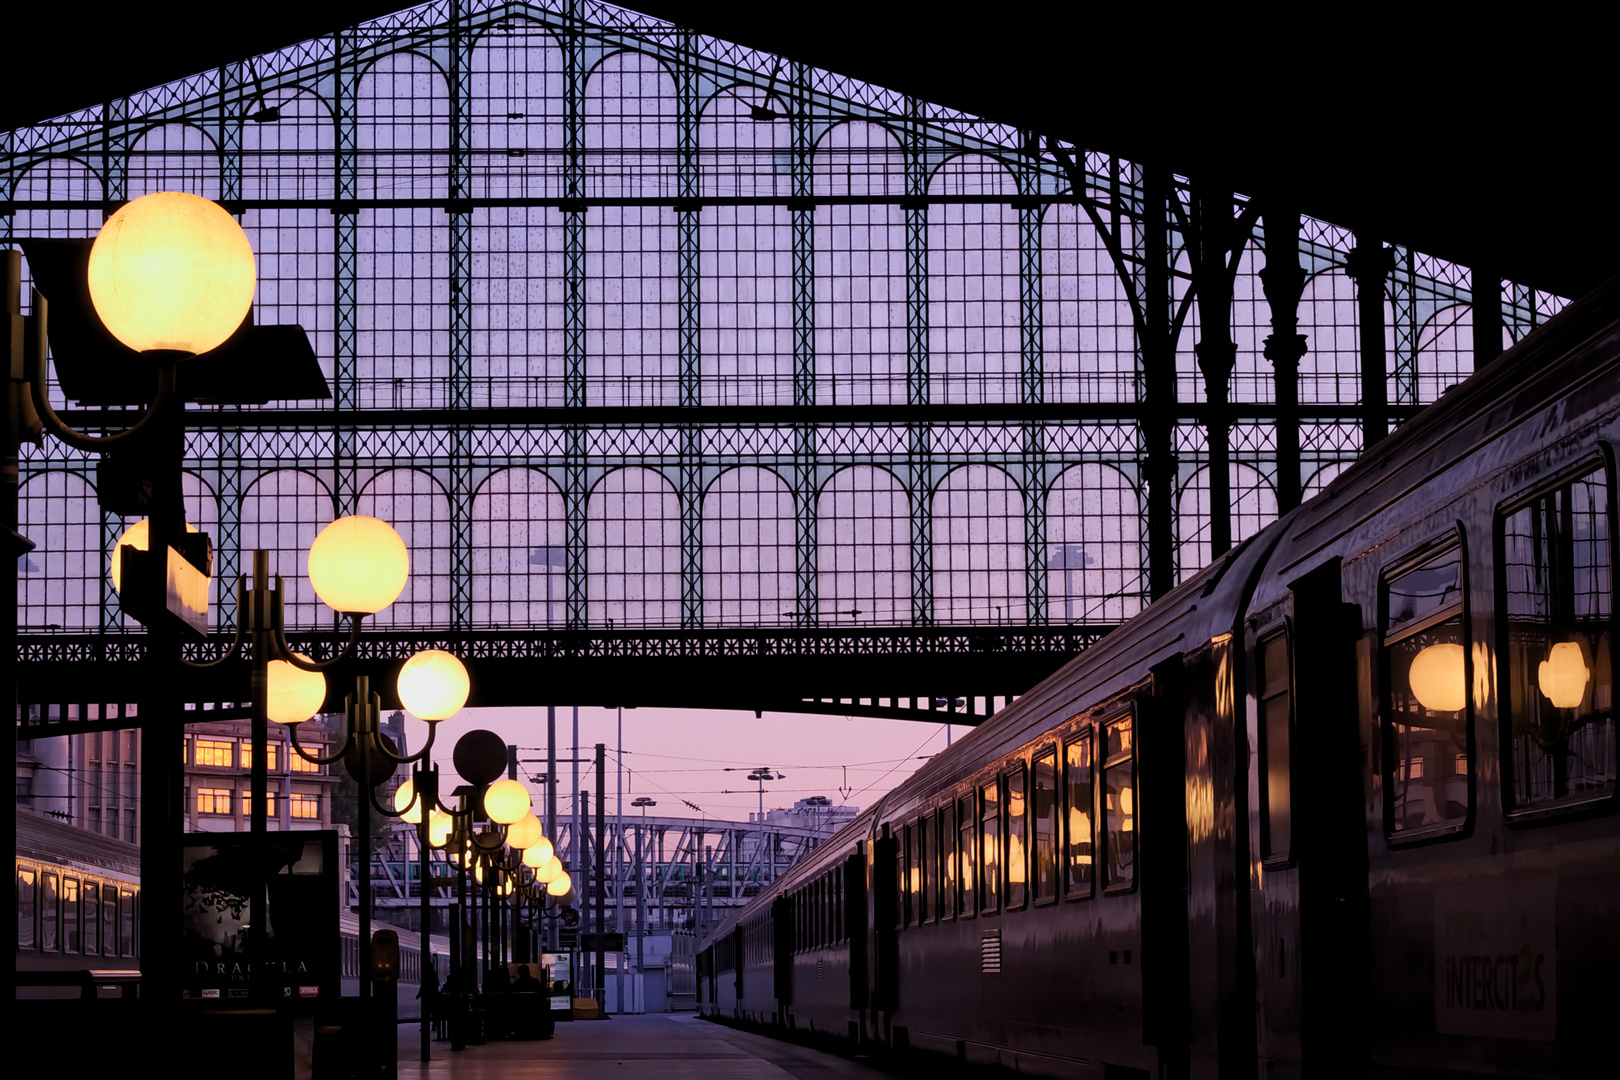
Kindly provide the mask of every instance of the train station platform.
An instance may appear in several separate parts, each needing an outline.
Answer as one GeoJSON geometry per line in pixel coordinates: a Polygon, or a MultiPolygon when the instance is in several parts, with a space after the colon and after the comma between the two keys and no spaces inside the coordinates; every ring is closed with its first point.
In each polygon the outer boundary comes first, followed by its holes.
{"type": "Polygon", "coordinates": [[[400,1025],[399,1080],[656,1080],[885,1080],[891,1080],[886,1073],[852,1060],[705,1021],[690,1013],[616,1016],[604,1021],[558,1023],[554,1039],[535,1041],[497,1041],[452,1052],[448,1043],[433,1042],[431,1062],[420,1062],[419,1029],[414,1025],[400,1025]]]}

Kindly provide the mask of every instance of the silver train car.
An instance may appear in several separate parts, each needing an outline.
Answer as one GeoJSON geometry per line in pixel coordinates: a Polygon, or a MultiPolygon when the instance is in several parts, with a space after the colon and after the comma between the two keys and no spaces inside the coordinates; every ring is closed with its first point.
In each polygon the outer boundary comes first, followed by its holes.
{"type": "Polygon", "coordinates": [[[1055,1077],[1562,1076],[1613,1059],[1607,1026],[1620,1011],[1620,867],[1615,718],[1616,443],[1620,441],[1620,280],[1610,282],[1472,376],[1368,453],[1317,496],[1236,547],[934,759],[713,931],[699,946],[699,997],[703,1014],[897,1053],[932,1054],[1055,1077]]]}

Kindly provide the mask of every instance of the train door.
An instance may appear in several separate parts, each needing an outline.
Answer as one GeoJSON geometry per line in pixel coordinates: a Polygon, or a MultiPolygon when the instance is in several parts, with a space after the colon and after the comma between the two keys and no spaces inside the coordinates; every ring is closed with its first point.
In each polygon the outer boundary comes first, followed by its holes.
{"type": "Polygon", "coordinates": [[[892,1026],[893,1014],[898,1005],[899,963],[897,922],[899,917],[898,894],[899,883],[898,858],[898,839],[890,835],[889,827],[884,825],[882,835],[874,841],[870,890],[872,976],[868,981],[871,1012],[870,1033],[872,1038],[887,1043],[892,1026]]]}
{"type": "MultiPolygon", "coordinates": [[[[1160,1077],[1186,1076],[1188,959],[1188,836],[1186,806],[1184,729],[1187,706],[1183,660],[1178,655],[1154,668],[1152,694],[1137,701],[1139,751],[1135,811],[1142,840],[1137,862],[1141,927],[1136,956],[1140,968],[1142,1041],[1156,1048],[1160,1077]]],[[[1110,756],[1104,758],[1105,782],[1108,778],[1110,756]]]]}
{"type": "Polygon", "coordinates": [[[771,919],[773,975],[773,994],[781,1023],[788,1023],[788,1009],[792,1002],[792,983],[795,937],[794,899],[790,896],[782,896],[771,904],[771,919]]]}
{"type": "Polygon", "coordinates": [[[857,846],[857,852],[846,859],[843,880],[845,892],[843,906],[844,919],[843,936],[849,947],[849,1008],[858,1013],[868,1006],[867,928],[868,924],[865,846],[864,842],[857,846]]]}

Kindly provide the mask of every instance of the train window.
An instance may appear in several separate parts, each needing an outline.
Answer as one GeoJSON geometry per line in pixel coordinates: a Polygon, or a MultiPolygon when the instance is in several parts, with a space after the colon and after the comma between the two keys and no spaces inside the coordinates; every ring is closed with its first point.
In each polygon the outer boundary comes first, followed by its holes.
{"type": "Polygon", "coordinates": [[[926,815],[919,820],[918,828],[922,852],[921,892],[919,899],[919,920],[926,922],[937,916],[938,848],[936,831],[932,826],[931,815],[926,815]]]}
{"type": "Polygon", "coordinates": [[[953,802],[940,808],[937,817],[937,827],[940,846],[939,861],[939,889],[937,902],[939,917],[943,919],[953,917],[956,901],[958,859],[956,849],[957,836],[953,802]]]}
{"type": "Polygon", "coordinates": [[[62,884],[62,917],[63,951],[68,953],[79,954],[83,952],[82,916],[80,891],[81,883],[79,879],[64,877],[62,884]]]}
{"type": "Polygon", "coordinates": [[[1005,803],[1006,892],[1005,901],[1008,908],[1024,907],[1028,899],[1028,875],[1029,857],[1027,841],[1028,827],[1025,787],[1027,778],[1024,763],[1020,763],[1004,776],[1006,796],[1005,803]]]}
{"type": "Polygon", "coordinates": [[[1106,840],[1105,887],[1110,890],[1130,887],[1134,882],[1135,832],[1134,735],[1132,718],[1128,715],[1104,724],[1103,797],[1103,827],[1106,840]]]}
{"type": "Polygon", "coordinates": [[[1065,744],[1065,785],[1066,829],[1065,890],[1070,897],[1090,896],[1093,892],[1095,880],[1094,842],[1095,799],[1093,769],[1093,728],[1087,724],[1075,738],[1065,744]]]}
{"type": "Polygon", "coordinates": [[[916,906],[918,895],[917,881],[919,870],[920,853],[918,847],[915,823],[904,828],[904,845],[906,862],[905,909],[904,921],[908,925],[914,925],[916,921],[916,906]]]}
{"type": "Polygon", "coordinates": [[[84,888],[84,952],[89,955],[97,955],[101,952],[100,943],[100,885],[96,882],[86,882],[84,888]]]}
{"type": "Polygon", "coordinates": [[[32,951],[37,945],[38,893],[38,876],[35,868],[18,865],[16,872],[16,885],[18,922],[17,929],[18,950],[32,951]]]}
{"type": "Polygon", "coordinates": [[[979,896],[979,910],[986,914],[994,912],[998,909],[1001,865],[1000,856],[1000,815],[999,780],[993,779],[981,787],[981,884],[979,896]]]}
{"type": "Polygon", "coordinates": [[[195,764],[199,766],[229,768],[234,765],[233,754],[233,743],[229,740],[216,740],[197,738],[194,744],[195,764]]]}
{"type": "Polygon", "coordinates": [[[973,916],[976,910],[977,854],[977,821],[974,804],[974,797],[971,793],[958,803],[959,866],[958,883],[958,913],[963,916],[973,916]]]}
{"type": "Polygon", "coordinates": [[[1613,704],[1612,632],[1614,619],[1609,482],[1601,466],[1510,508],[1499,520],[1500,609],[1506,617],[1504,642],[1508,685],[1504,695],[1504,770],[1511,811],[1528,811],[1572,805],[1612,795],[1616,787],[1616,737],[1613,704]]]}
{"type": "Polygon", "coordinates": [[[40,936],[40,947],[42,951],[50,952],[59,951],[61,945],[60,930],[60,903],[58,877],[55,873],[46,872],[42,874],[42,884],[40,898],[41,931],[40,936]]]}
{"type": "Polygon", "coordinates": [[[120,889],[120,915],[119,946],[121,955],[132,957],[137,955],[135,944],[135,895],[130,889],[120,889]]]}
{"type": "Polygon", "coordinates": [[[118,956],[117,926],[118,922],[118,888],[108,883],[104,888],[102,902],[102,954],[108,956],[118,956]]]}
{"type": "Polygon", "coordinates": [[[1032,875],[1034,898],[1037,902],[1055,899],[1057,892],[1056,850],[1057,820],[1056,761],[1055,749],[1049,747],[1035,757],[1032,772],[1033,780],[1032,789],[1033,853],[1034,863],[1032,875]]]}
{"type": "Polygon", "coordinates": [[[1263,640],[1259,648],[1261,667],[1258,677],[1260,687],[1261,771],[1265,778],[1263,795],[1265,808],[1261,816],[1263,851],[1267,858],[1286,858],[1291,848],[1291,732],[1292,722],[1290,666],[1287,633],[1279,632],[1263,640]]]}
{"type": "Polygon", "coordinates": [[[1391,837],[1461,829],[1472,808],[1469,723],[1469,665],[1465,636],[1465,591],[1463,550],[1456,541],[1393,573],[1384,583],[1385,615],[1383,661],[1387,697],[1384,775],[1386,827],[1391,837]]]}

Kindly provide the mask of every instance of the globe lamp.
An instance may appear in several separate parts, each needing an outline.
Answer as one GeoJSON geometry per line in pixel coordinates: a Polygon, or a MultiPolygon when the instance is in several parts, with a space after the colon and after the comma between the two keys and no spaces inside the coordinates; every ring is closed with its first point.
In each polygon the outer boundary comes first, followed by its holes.
{"type": "Polygon", "coordinates": [[[554,845],[551,840],[542,836],[535,844],[524,851],[526,857],[533,851],[536,861],[527,864],[536,869],[552,859],[555,853],[554,845]]]}
{"type": "Polygon", "coordinates": [[[311,585],[321,600],[336,611],[346,614],[375,614],[393,603],[405,589],[409,571],[409,556],[403,540],[390,525],[373,517],[356,515],[337,519],[320,532],[311,546],[308,559],[308,573],[311,585]]]}
{"type": "Polygon", "coordinates": [[[533,867],[536,881],[549,886],[560,879],[567,880],[560,862],[556,857],[552,856],[548,861],[537,867],[533,867]]]}
{"type": "Polygon", "coordinates": [[[549,851],[543,855],[539,844],[523,849],[522,858],[522,864],[533,870],[538,870],[550,860],[551,856],[549,851]]]}
{"type": "Polygon", "coordinates": [[[484,795],[484,809],[490,820],[501,825],[513,825],[530,811],[530,795],[520,782],[510,779],[503,779],[491,784],[484,795]]]}
{"type": "Polygon", "coordinates": [[[434,722],[453,717],[465,704],[471,690],[467,668],[455,655],[442,650],[423,650],[406,659],[396,683],[402,705],[411,714],[425,721],[434,722]]]}
{"type": "Polygon", "coordinates": [[[573,886],[572,880],[567,875],[562,875],[547,883],[546,891],[550,896],[561,898],[568,896],[572,892],[573,886]]]}
{"type": "Polygon", "coordinates": [[[434,810],[429,817],[428,826],[428,841],[430,846],[436,848],[443,848],[449,840],[454,831],[454,819],[451,815],[440,810],[434,810]]]}
{"type": "Polygon", "coordinates": [[[138,352],[161,350],[197,355],[218,347],[240,327],[250,308],[255,288],[254,255],[247,237],[238,222],[218,204],[185,192],[158,192],[137,198],[123,206],[103,225],[93,245],[88,266],[88,285],[93,306],[107,329],[123,344],[138,352]]]}
{"type": "Polygon", "coordinates": [[[415,799],[414,782],[408,778],[396,789],[394,799],[394,808],[396,812],[401,814],[401,820],[410,824],[419,824],[422,819],[422,809],[420,803],[415,799]]]}
{"type": "Polygon", "coordinates": [[[1409,684],[1414,695],[1423,707],[1436,712],[1453,712],[1464,708],[1467,700],[1467,687],[1465,673],[1465,653],[1462,645],[1455,643],[1438,643],[1424,648],[1413,658],[1409,671],[1409,684]]]}
{"type": "MultiPolygon", "coordinates": [[[[319,712],[326,699],[327,689],[325,676],[322,672],[304,670],[287,661],[278,659],[269,661],[266,667],[267,689],[267,716],[270,721],[282,724],[300,724],[310,719],[319,712]]],[[[301,654],[294,654],[304,661],[309,659],[301,654]]]]}
{"type": "Polygon", "coordinates": [[[1590,674],[1581,645],[1576,642],[1560,642],[1552,646],[1547,660],[1540,663],[1538,670],[1538,681],[1541,691],[1556,708],[1573,709],[1580,707],[1585,697],[1590,674]]]}
{"type": "MultiPolygon", "coordinates": [[[[129,527],[118,539],[112,553],[110,572],[110,577],[115,593],[121,592],[121,549],[126,546],[145,552],[149,547],[149,519],[142,519],[129,527]]],[[[194,533],[198,531],[194,525],[187,523],[187,531],[194,533]]]]}
{"type": "Polygon", "coordinates": [[[515,849],[525,850],[535,845],[544,838],[542,828],[538,819],[532,812],[527,812],[509,827],[506,838],[508,845],[515,849]]]}

